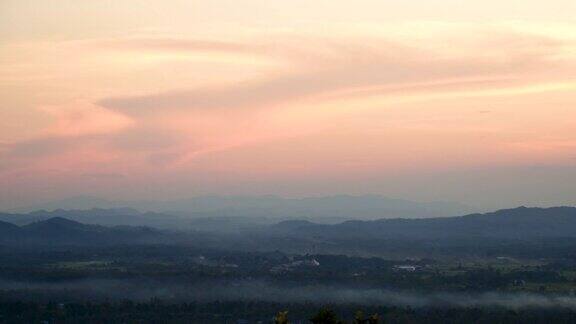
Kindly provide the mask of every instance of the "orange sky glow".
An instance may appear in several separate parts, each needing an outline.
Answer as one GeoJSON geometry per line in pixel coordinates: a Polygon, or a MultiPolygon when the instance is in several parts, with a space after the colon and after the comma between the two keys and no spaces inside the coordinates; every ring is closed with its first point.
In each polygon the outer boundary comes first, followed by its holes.
{"type": "Polygon", "coordinates": [[[487,208],[519,204],[576,204],[576,65],[576,2],[572,0],[476,1],[438,0],[332,0],[328,1],[222,0],[204,1],[162,0],[91,1],[3,0],[0,7],[0,207],[9,208],[29,203],[81,194],[126,199],[169,199],[205,194],[275,194],[291,196],[376,193],[415,200],[453,200],[487,208]]]}

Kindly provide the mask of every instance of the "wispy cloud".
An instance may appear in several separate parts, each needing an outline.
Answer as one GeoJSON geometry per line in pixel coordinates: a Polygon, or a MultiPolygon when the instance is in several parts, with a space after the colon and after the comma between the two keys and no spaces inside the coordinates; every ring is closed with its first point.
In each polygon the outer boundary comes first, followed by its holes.
{"type": "Polygon", "coordinates": [[[224,40],[200,39],[162,37],[151,38],[125,38],[98,40],[91,40],[83,43],[88,47],[93,49],[104,50],[141,51],[179,52],[213,52],[228,53],[235,55],[244,53],[249,54],[256,54],[262,52],[263,48],[257,44],[249,44],[224,40]]]}
{"type": "Polygon", "coordinates": [[[479,51],[483,47],[493,49],[488,53],[470,52],[463,55],[454,56],[389,41],[374,39],[368,44],[358,44],[352,41],[338,43],[319,40],[314,44],[301,44],[300,53],[297,58],[292,57],[291,66],[280,71],[272,72],[262,77],[189,90],[142,95],[106,98],[97,103],[102,106],[132,116],[144,116],[152,114],[165,114],[176,111],[194,111],[215,112],[221,110],[264,109],[321,96],[335,96],[382,94],[399,95],[422,92],[433,92],[439,90],[468,91],[524,86],[543,81],[540,76],[554,71],[560,79],[571,77],[561,70],[574,63],[560,61],[555,58],[562,50],[564,43],[552,38],[514,33],[503,34],[478,44],[479,51]]]}
{"type": "Polygon", "coordinates": [[[117,36],[12,44],[4,60],[9,76],[0,77],[0,84],[10,85],[10,90],[0,91],[9,101],[8,109],[16,112],[21,101],[37,110],[33,116],[45,126],[30,135],[0,144],[0,176],[60,174],[79,183],[93,175],[122,174],[127,182],[134,180],[131,174],[158,179],[159,184],[170,176],[173,183],[220,174],[223,184],[244,174],[255,179],[306,177],[325,179],[335,175],[387,174],[402,170],[417,171],[478,165],[494,165],[563,160],[575,139],[569,130],[573,116],[576,61],[574,40],[565,37],[564,33],[547,35],[502,25],[446,24],[440,31],[428,32],[426,23],[413,30],[401,24],[381,29],[356,30],[342,22],[340,32],[273,31],[235,37],[233,32],[221,37],[201,33],[134,36],[129,33],[117,36]]]}

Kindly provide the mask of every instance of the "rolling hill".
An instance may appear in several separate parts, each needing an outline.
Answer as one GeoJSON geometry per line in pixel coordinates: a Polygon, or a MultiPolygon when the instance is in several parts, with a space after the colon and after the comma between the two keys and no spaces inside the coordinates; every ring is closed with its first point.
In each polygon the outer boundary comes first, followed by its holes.
{"type": "Polygon", "coordinates": [[[142,244],[163,243],[171,241],[165,233],[148,227],[118,226],[112,227],[108,227],[97,225],[88,225],[64,218],[60,217],[54,217],[45,220],[39,221],[23,226],[18,226],[4,222],[0,222],[0,243],[10,246],[20,246],[43,245],[47,246],[60,245],[72,245],[93,246],[123,244],[142,244]]]}

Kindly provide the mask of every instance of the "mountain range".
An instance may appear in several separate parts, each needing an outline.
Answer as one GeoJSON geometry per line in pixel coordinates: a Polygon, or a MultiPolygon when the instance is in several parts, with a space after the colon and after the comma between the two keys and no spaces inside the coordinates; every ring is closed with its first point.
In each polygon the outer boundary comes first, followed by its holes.
{"type": "Polygon", "coordinates": [[[60,217],[55,217],[31,223],[23,226],[19,226],[6,222],[0,221],[0,244],[15,246],[23,246],[40,245],[44,246],[59,245],[83,245],[90,246],[124,244],[147,244],[168,242],[169,240],[165,233],[148,227],[134,226],[122,226],[108,227],[97,225],[85,224],[60,217]]]}
{"type": "Polygon", "coordinates": [[[352,220],[337,224],[319,224],[301,220],[285,221],[271,227],[271,231],[279,235],[287,235],[295,237],[313,237],[368,240],[373,239],[419,239],[478,238],[516,239],[576,237],[576,208],[571,207],[534,208],[520,207],[512,209],[506,209],[484,214],[473,214],[457,217],[446,217],[423,219],[383,219],[371,221],[352,220]]]}
{"type": "MultiPolygon", "coordinates": [[[[232,247],[239,242],[263,245],[271,239],[277,242],[317,242],[350,245],[350,242],[368,242],[376,246],[386,241],[417,241],[421,242],[444,241],[460,242],[465,241],[480,245],[491,240],[504,241],[527,242],[531,240],[550,239],[576,238],[576,207],[534,208],[520,207],[482,214],[471,214],[463,216],[420,219],[382,219],[370,221],[355,220],[342,222],[337,224],[321,224],[303,220],[289,220],[270,225],[252,227],[231,236],[216,229],[199,232],[197,228],[181,226],[178,231],[168,231],[141,225],[155,221],[160,222],[162,217],[175,217],[170,215],[147,213],[139,213],[130,209],[93,209],[85,211],[75,210],[71,211],[59,210],[50,212],[42,211],[23,215],[9,214],[0,214],[0,244],[14,245],[47,244],[61,244],[89,245],[194,242],[194,244],[206,244],[207,239],[222,245],[233,238],[232,247]],[[107,226],[85,223],[108,223],[117,225],[107,226]],[[20,221],[19,225],[11,223],[10,219],[20,221]]],[[[210,225],[217,227],[217,222],[210,225]]]]}
{"type": "Polygon", "coordinates": [[[93,208],[85,210],[79,209],[73,209],[69,210],[59,209],[49,211],[45,210],[40,210],[28,213],[19,214],[15,213],[0,213],[0,221],[8,222],[17,225],[26,225],[31,223],[58,217],[67,219],[82,223],[106,226],[130,226],[135,225],[152,227],[162,229],[170,229],[181,228],[185,224],[187,220],[181,217],[162,213],[146,212],[140,212],[131,208],[93,208]]]}
{"type": "Polygon", "coordinates": [[[252,217],[291,218],[322,219],[323,221],[336,222],[351,219],[410,218],[420,218],[462,215],[476,211],[472,208],[463,204],[448,202],[417,202],[400,199],[395,199],[377,195],[368,195],[358,196],[344,195],[321,197],[295,198],[288,198],[266,195],[268,196],[202,196],[185,199],[166,201],[114,201],[98,198],[80,196],[16,209],[11,212],[26,213],[41,210],[53,211],[60,209],[72,210],[133,208],[142,211],[157,212],[183,216],[204,217],[222,216],[227,217],[252,217]]]}

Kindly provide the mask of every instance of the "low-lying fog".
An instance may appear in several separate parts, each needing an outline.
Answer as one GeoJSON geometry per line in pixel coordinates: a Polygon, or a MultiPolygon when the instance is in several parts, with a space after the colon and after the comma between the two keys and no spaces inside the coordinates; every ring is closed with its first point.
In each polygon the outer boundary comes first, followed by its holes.
{"type": "Polygon", "coordinates": [[[167,302],[178,302],[243,301],[260,301],[284,303],[302,303],[309,302],[321,304],[331,303],[338,304],[387,305],[421,307],[501,307],[514,309],[531,307],[550,308],[558,307],[576,309],[576,297],[564,295],[548,295],[529,293],[508,293],[488,292],[484,293],[408,292],[374,289],[360,289],[317,285],[313,286],[283,287],[259,281],[240,281],[225,283],[184,284],[180,282],[161,283],[150,280],[80,280],[55,283],[0,281],[1,295],[23,297],[30,300],[56,300],[62,302],[84,300],[121,300],[126,299],[138,301],[146,301],[152,298],[158,298],[167,302]]]}

